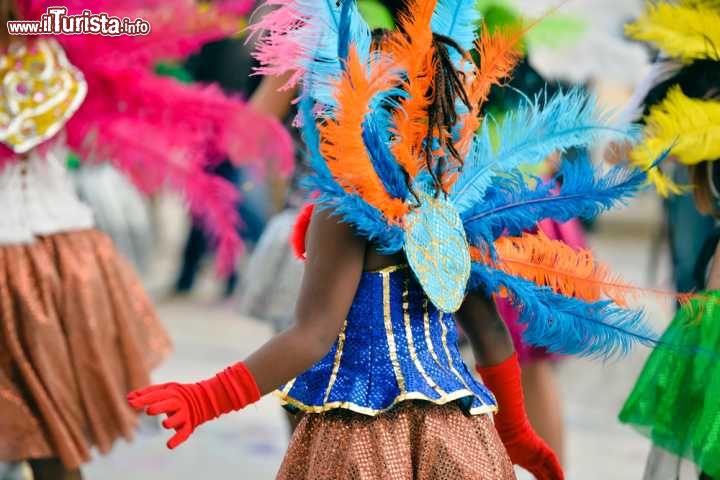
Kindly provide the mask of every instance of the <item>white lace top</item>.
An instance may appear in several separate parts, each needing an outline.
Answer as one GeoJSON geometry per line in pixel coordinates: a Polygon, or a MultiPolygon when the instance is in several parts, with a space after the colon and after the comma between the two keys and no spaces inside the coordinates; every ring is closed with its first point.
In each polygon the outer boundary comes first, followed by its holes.
{"type": "Polygon", "coordinates": [[[91,210],[79,200],[65,168],[66,150],[57,145],[46,149],[33,149],[25,159],[8,163],[0,172],[0,245],[27,243],[33,242],[39,236],[93,227],[93,218],[91,210]]]}

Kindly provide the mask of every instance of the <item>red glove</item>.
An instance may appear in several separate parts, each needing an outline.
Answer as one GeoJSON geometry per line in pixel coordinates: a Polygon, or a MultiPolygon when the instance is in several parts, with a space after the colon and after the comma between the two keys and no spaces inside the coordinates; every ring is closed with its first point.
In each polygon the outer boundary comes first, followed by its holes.
{"type": "Polygon", "coordinates": [[[490,390],[495,394],[499,409],[498,413],[495,417],[495,426],[512,462],[524,468],[535,476],[539,480],[560,480],[564,479],[562,468],[555,454],[550,448],[534,431],[528,420],[524,405],[524,397],[521,382],[521,371],[516,352],[510,358],[498,365],[490,367],[483,367],[477,366],[477,370],[490,390]]]}
{"type": "Polygon", "coordinates": [[[132,392],[127,396],[129,404],[136,409],[145,409],[148,415],[166,414],[167,418],[162,423],[163,427],[175,430],[175,434],[167,443],[168,448],[173,449],[185,441],[199,425],[227,413],[238,410],[260,399],[260,392],[252,375],[241,361],[226,369],[210,379],[194,384],[169,383],[152,386],[132,392]]]}

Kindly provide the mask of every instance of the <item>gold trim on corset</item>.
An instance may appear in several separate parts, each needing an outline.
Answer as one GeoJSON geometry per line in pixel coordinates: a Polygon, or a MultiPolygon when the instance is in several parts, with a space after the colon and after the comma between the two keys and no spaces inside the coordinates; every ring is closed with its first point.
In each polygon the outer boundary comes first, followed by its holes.
{"type": "MultiPolygon", "coordinates": [[[[423,319],[424,323],[425,341],[428,349],[437,365],[443,370],[448,370],[448,367],[442,365],[436,352],[435,351],[430,334],[430,323],[429,312],[427,308],[428,302],[426,297],[424,304],[424,312],[423,319]]],[[[456,376],[465,388],[469,389],[469,387],[463,376],[455,369],[451,354],[447,344],[447,328],[445,324],[442,320],[442,312],[438,312],[438,321],[441,325],[442,331],[442,341],[448,361],[449,366],[452,374],[456,376]]],[[[493,412],[497,412],[499,410],[498,403],[494,395],[490,390],[486,388],[487,393],[492,397],[495,404],[493,412]]],[[[476,395],[477,399],[484,404],[484,402],[480,397],[476,395]]]]}
{"type": "MultiPolygon", "coordinates": [[[[471,389],[467,383],[464,378],[456,368],[452,359],[452,357],[447,341],[447,336],[448,330],[444,320],[444,315],[442,312],[438,312],[438,320],[441,325],[442,331],[442,341],[445,352],[448,360],[448,364],[450,368],[454,374],[467,389],[471,389]]],[[[493,394],[487,389],[485,389],[489,392],[496,404],[495,411],[497,411],[497,402],[493,394]]],[[[480,397],[477,397],[480,402],[485,403],[480,397]]]]}
{"type": "Polygon", "coordinates": [[[414,342],[409,311],[408,297],[409,293],[408,286],[409,280],[406,274],[404,280],[404,284],[402,298],[402,303],[405,331],[410,356],[416,368],[429,386],[441,397],[447,394],[442,388],[438,386],[436,382],[428,375],[418,357],[414,342]]]}
{"type": "Polygon", "coordinates": [[[400,264],[396,265],[393,265],[373,270],[366,270],[365,273],[372,273],[385,274],[392,273],[396,271],[408,268],[410,267],[406,264],[400,264]]]}
{"type": "Polygon", "coordinates": [[[390,358],[401,395],[406,393],[406,386],[397,355],[397,352],[391,317],[390,288],[390,277],[388,272],[382,274],[383,288],[383,311],[386,334],[390,358]]]}
{"type": "Polygon", "coordinates": [[[345,334],[347,323],[347,317],[342,326],[341,330],[339,334],[338,339],[337,349],[335,353],[332,371],[323,400],[323,404],[327,402],[337,377],[338,372],[340,367],[340,363],[342,358],[343,350],[345,339],[345,334]]]}
{"type": "Polygon", "coordinates": [[[288,395],[290,391],[294,385],[296,379],[293,379],[287,383],[284,387],[281,392],[284,395],[288,395]]]}
{"type": "Polygon", "coordinates": [[[428,307],[428,300],[429,299],[425,298],[423,304],[423,318],[424,330],[425,342],[428,349],[433,359],[440,368],[447,371],[447,368],[441,364],[439,358],[436,353],[434,347],[431,337],[430,332],[430,321],[428,307]]]}
{"type": "MultiPolygon", "coordinates": [[[[460,380],[465,387],[453,392],[448,393],[441,389],[440,398],[431,398],[420,392],[408,392],[403,374],[399,362],[391,315],[391,302],[390,273],[408,266],[394,266],[377,273],[382,273],[383,297],[383,312],[389,355],[400,393],[384,408],[373,408],[360,405],[351,401],[339,401],[327,402],[329,395],[338,376],[340,362],[342,358],[346,336],[346,330],[347,318],[341,332],[334,360],[332,373],[325,394],[323,405],[308,405],[288,394],[295,383],[295,378],[282,389],[272,393],[284,404],[306,413],[318,414],[338,409],[346,410],[359,414],[370,416],[375,416],[388,411],[402,402],[415,400],[428,402],[437,405],[443,405],[468,397],[482,402],[481,406],[464,409],[470,415],[477,415],[492,414],[498,411],[497,406],[485,404],[479,396],[468,387],[462,376],[452,367],[452,371],[460,380]]],[[[414,346],[414,341],[411,328],[408,336],[407,334],[409,351],[418,369],[425,379],[433,382],[419,362],[414,346]]],[[[447,344],[447,326],[440,320],[443,330],[443,341],[450,365],[452,366],[452,359],[447,344]]],[[[408,333],[409,317],[406,306],[403,306],[406,334],[408,333]]],[[[425,311],[425,317],[429,323],[429,318],[426,304],[425,311]]],[[[429,336],[429,325],[426,335],[426,341],[429,336]]],[[[433,354],[433,358],[438,361],[437,354],[433,354]]],[[[404,304],[408,298],[402,298],[404,304]]]]}
{"type": "MultiPolygon", "coordinates": [[[[342,409],[369,416],[375,416],[388,411],[403,401],[418,400],[425,401],[437,405],[443,405],[467,397],[477,398],[476,394],[468,390],[463,389],[447,394],[443,397],[438,399],[433,399],[419,392],[410,392],[398,395],[388,407],[381,409],[375,409],[358,405],[352,402],[332,402],[318,406],[314,406],[308,405],[280,391],[273,392],[282,402],[306,413],[312,413],[317,414],[326,412],[337,409],[342,409]]],[[[497,412],[497,407],[490,405],[481,405],[483,406],[471,408],[467,410],[470,415],[477,415],[488,414],[497,412]]]]}
{"type": "Polygon", "coordinates": [[[448,346],[447,339],[448,330],[447,326],[444,321],[442,312],[438,312],[438,320],[441,326],[442,330],[442,342],[445,353],[448,361],[448,365],[450,369],[453,373],[468,390],[470,388],[464,378],[455,367],[450,350],[448,346]]]}

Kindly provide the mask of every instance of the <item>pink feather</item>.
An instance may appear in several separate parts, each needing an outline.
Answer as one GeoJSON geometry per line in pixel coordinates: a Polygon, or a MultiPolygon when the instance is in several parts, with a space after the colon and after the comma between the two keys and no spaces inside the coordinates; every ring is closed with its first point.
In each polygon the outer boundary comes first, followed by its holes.
{"type": "Polygon", "coordinates": [[[223,179],[209,173],[201,166],[206,156],[205,144],[197,138],[190,142],[177,139],[191,132],[171,129],[161,130],[156,125],[137,118],[96,115],[86,110],[77,114],[71,121],[76,126],[68,130],[68,145],[87,157],[98,159],[110,159],[120,169],[127,174],[142,191],[148,194],[155,193],[163,187],[169,187],[182,193],[192,214],[201,220],[207,232],[215,239],[217,246],[217,267],[221,274],[229,273],[234,268],[236,256],[241,252],[242,244],[237,232],[240,220],[235,207],[239,197],[235,186],[223,179]],[[88,120],[85,115],[92,115],[91,123],[82,123],[88,120]],[[82,135],[84,129],[89,135],[82,135]],[[146,141],[151,136],[153,141],[146,141]]]}
{"type": "Polygon", "coordinates": [[[292,143],[288,134],[276,120],[257,113],[239,99],[228,98],[215,86],[186,85],[169,78],[160,78],[138,68],[116,68],[96,69],[88,79],[90,93],[102,91],[104,95],[91,94],[66,126],[69,146],[87,158],[110,159],[142,189],[150,193],[167,184],[183,193],[193,214],[204,219],[208,231],[216,238],[218,245],[218,265],[221,271],[229,272],[241,244],[236,231],[238,219],[235,209],[237,198],[230,185],[218,178],[211,181],[204,169],[211,160],[227,155],[237,164],[248,164],[263,172],[268,161],[275,163],[274,170],[289,174],[293,166],[292,143]]]}
{"type": "Polygon", "coordinates": [[[217,7],[221,12],[226,13],[244,16],[248,14],[252,11],[256,4],[256,0],[216,0],[217,7]]]}
{"type": "Polygon", "coordinates": [[[257,74],[277,76],[293,71],[291,77],[283,89],[293,88],[303,76],[305,72],[296,68],[300,61],[307,53],[308,46],[298,33],[308,27],[298,10],[294,0],[268,0],[265,4],[269,7],[278,7],[264,15],[260,20],[248,27],[251,33],[260,36],[254,55],[261,65],[257,70],[257,74]]]}
{"type": "Polygon", "coordinates": [[[121,2],[114,0],[66,0],[59,2],[52,0],[23,0],[21,9],[25,17],[29,19],[39,18],[49,6],[61,5],[67,7],[70,14],[77,14],[88,8],[94,13],[107,13],[118,17],[141,18],[150,22],[152,31],[149,35],[108,37],[97,35],[63,35],[56,37],[70,55],[76,52],[93,57],[92,61],[121,55],[126,63],[133,63],[145,66],[154,66],[158,61],[180,59],[197,50],[205,43],[238,33],[241,24],[239,17],[229,14],[231,5],[241,0],[225,0],[223,10],[213,7],[201,12],[194,0],[125,0],[121,2]]]}

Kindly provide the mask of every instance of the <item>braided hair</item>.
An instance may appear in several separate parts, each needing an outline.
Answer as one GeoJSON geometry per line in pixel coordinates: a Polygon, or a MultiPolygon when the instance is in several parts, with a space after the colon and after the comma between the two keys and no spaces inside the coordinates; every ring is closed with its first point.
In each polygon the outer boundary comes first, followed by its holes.
{"type": "MultiPolygon", "coordinates": [[[[435,66],[433,84],[429,93],[431,100],[427,110],[428,128],[423,148],[423,154],[427,170],[433,178],[435,185],[435,196],[439,195],[444,189],[441,179],[449,156],[461,166],[463,159],[455,147],[452,137],[452,130],[458,122],[457,100],[460,100],[468,109],[472,108],[464,86],[463,75],[455,68],[450,53],[451,49],[465,56],[465,51],[452,39],[446,36],[433,33],[433,61],[435,66]],[[438,150],[444,153],[440,155],[433,154],[438,150]]],[[[373,39],[375,43],[381,42],[388,32],[382,29],[376,29],[373,33],[373,39]]],[[[405,176],[411,191],[410,178],[405,171],[405,176]]]]}
{"type": "Polygon", "coordinates": [[[461,165],[464,160],[455,147],[451,133],[458,121],[457,102],[458,98],[468,109],[472,108],[464,84],[462,75],[455,67],[450,56],[450,47],[462,55],[466,52],[452,39],[446,36],[438,34],[433,34],[434,61],[436,65],[434,73],[433,91],[431,93],[431,103],[428,108],[428,130],[424,147],[424,152],[426,167],[433,177],[436,185],[436,195],[444,190],[440,177],[444,171],[445,163],[448,155],[461,165]],[[439,147],[447,156],[440,156],[437,163],[433,166],[433,149],[436,138],[439,142],[439,147]]]}

